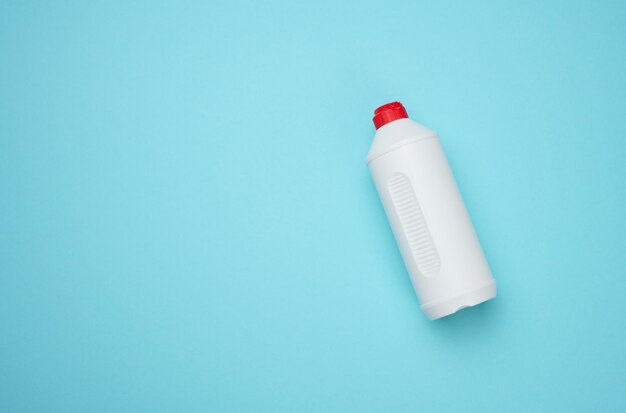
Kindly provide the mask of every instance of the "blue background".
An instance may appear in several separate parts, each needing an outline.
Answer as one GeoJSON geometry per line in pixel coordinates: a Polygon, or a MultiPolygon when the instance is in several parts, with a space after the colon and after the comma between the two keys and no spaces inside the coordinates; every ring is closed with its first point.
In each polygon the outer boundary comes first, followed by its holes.
{"type": "Polygon", "coordinates": [[[0,412],[293,412],[626,411],[626,5],[622,2],[531,1],[527,2],[214,2],[35,2],[3,0],[0,11],[0,412]],[[412,117],[440,134],[500,289],[496,300],[436,322],[429,322],[420,310],[364,162],[374,131],[371,120],[374,107],[396,99],[404,103],[412,117]]]}

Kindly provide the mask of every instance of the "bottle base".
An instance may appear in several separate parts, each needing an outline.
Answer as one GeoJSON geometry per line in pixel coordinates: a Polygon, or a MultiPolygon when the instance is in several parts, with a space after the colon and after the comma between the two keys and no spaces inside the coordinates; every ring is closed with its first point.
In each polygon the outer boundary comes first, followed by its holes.
{"type": "Polygon", "coordinates": [[[425,312],[429,319],[434,320],[453,314],[462,309],[468,307],[472,307],[496,297],[496,286],[495,279],[488,284],[482,287],[444,301],[442,302],[429,303],[421,306],[422,310],[425,312]]]}

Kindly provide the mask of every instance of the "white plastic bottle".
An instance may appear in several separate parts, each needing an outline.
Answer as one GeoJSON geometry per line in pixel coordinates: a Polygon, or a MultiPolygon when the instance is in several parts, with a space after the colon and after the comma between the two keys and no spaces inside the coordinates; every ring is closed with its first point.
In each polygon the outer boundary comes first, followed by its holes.
{"type": "Polygon", "coordinates": [[[476,305],[496,296],[496,285],[436,133],[409,119],[406,110],[400,102],[394,102],[377,108],[373,119],[377,131],[367,158],[369,168],[422,308],[430,319],[437,319],[454,313],[463,308],[476,305]]]}

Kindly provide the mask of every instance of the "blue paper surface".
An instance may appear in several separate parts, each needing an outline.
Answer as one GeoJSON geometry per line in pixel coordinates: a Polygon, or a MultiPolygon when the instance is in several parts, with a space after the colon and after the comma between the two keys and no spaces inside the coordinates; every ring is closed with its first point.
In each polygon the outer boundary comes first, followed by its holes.
{"type": "Polygon", "coordinates": [[[272,1],[155,1],[59,2],[3,1],[0,5],[0,412],[433,412],[626,411],[626,4],[617,2],[484,2],[346,1],[296,2],[272,1]],[[403,102],[412,118],[439,133],[498,285],[498,298],[434,323],[422,315],[364,161],[374,130],[371,120],[374,108],[395,99],[403,102]]]}

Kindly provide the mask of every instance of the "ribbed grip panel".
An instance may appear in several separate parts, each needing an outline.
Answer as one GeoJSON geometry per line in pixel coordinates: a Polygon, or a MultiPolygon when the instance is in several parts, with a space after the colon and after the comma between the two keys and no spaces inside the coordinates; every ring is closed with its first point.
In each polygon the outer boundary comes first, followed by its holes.
{"type": "Polygon", "coordinates": [[[392,176],[388,183],[388,189],[396,212],[401,223],[404,234],[408,241],[410,248],[419,270],[425,276],[431,276],[440,269],[440,261],[439,256],[433,242],[417,198],[410,181],[405,175],[399,173],[392,176]]]}

